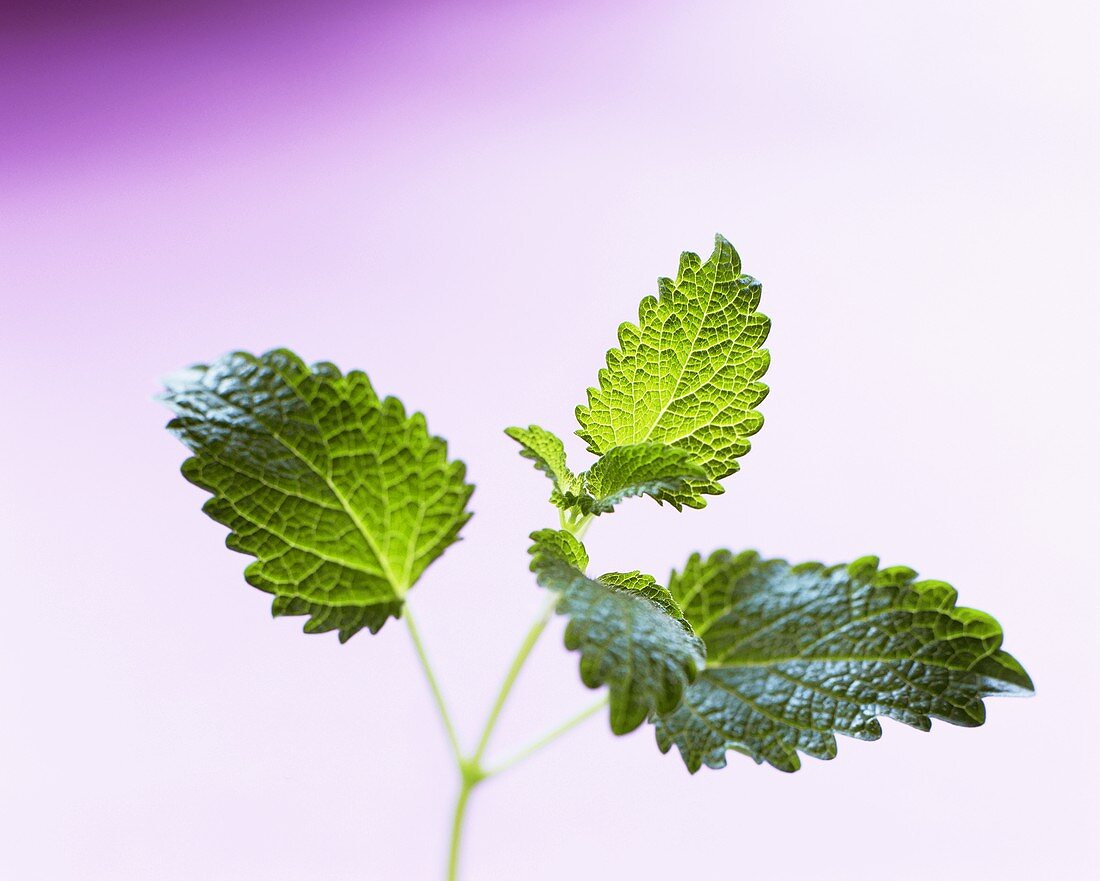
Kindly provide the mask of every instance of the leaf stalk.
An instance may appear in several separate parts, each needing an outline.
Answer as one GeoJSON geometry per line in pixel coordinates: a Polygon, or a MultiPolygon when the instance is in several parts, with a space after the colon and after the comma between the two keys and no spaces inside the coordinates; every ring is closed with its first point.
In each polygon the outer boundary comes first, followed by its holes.
{"type": "MultiPolygon", "coordinates": [[[[453,810],[446,876],[447,881],[457,881],[465,821],[472,792],[482,782],[522,762],[591,717],[608,703],[607,695],[493,768],[484,768],[483,760],[502,712],[521,672],[539,639],[553,617],[560,597],[556,591],[552,593],[523,639],[509,667],[488,715],[476,748],[469,757],[464,754],[439,684],[429,660],[414,619],[406,606],[405,614],[409,632],[448,737],[460,778],[460,786],[453,810]]],[[[563,528],[579,538],[587,529],[593,518],[592,514],[563,518],[563,528]]]]}
{"type": "Polygon", "coordinates": [[[409,633],[425,676],[430,688],[432,696],[445,730],[455,760],[461,768],[464,760],[456,729],[453,722],[440,686],[431,664],[411,610],[406,603],[404,615],[409,633]]]}

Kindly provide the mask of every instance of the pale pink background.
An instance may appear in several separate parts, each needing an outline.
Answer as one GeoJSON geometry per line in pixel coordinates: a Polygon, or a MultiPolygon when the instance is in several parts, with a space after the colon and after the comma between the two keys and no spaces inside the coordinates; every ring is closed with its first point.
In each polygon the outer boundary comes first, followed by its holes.
{"type": "MultiPolygon", "coordinates": [[[[526,6],[486,2],[383,7],[333,3],[224,17],[202,4],[182,20],[117,5],[101,19],[6,20],[0,57],[0,358],[3,364],[0,501],[5,626],[0,640],[0,876],[18,881],[252,881],[439,878],[455,775],[402,624],[340,646],[334,636],[302,636],[300,619],[270,620],[267,597],[242,583],[243,558],[223,548],[224,529],[199,513],[204,495],[177,475],[184,448],[164,432],[157,377],[229,349],[290,345],[307,357],[367,369],[379,388],[426,412],[478,484],[466,538],[433,567],[411,597],[468,744],[474,737],[508,658],[543,598],[526,571],[526,533],[553,521],[543,482],[500,429],[534,421],[565,434],[616,330],[685,248],[706,252],[716,230],[736,243],[774,321],[765,428],[723,497],[683,516],[641,500],[596,523],[589,542],[595,566],[665,573],[695,549],[758,547],[767,554],[839,562],[871,551],[957,585],[965,603],[994,611],[1039,687],[1034,701],[990,700],[987,727],[919,733],[889,722],[878,744],[841,739],[839,758],[788,776],[733,755],[727,770],[689,776],[676,755],[660,756],[649,728],[616,740],[600,719],[476,794],[470,819],[465,881],[615,878],[1020,879],[1084,877],[1095,862],[1097,574],[1097,21],[1094,3],[578,3],[526,6]]],[[[590,701],[555,627],[522,679],[494,745],[501,756],[590,701]]]]}

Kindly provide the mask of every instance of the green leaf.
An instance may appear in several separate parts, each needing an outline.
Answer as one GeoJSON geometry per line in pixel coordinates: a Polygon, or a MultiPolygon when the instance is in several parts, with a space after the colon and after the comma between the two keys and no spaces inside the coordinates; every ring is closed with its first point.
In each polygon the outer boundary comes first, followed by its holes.
{"type": "Polygon", "coordinates": [[[669,588],[698,634],[706,641],[707,666],[675,712],[655,718],[657,741],[663,753],[676,744],[689,770],[725,767],[727,750],[735,750],[789,772],[800,768],[799,751],[825,760],[836,754],[835,732],[870,741],[882,735],[877,716],[886,716],[927,731],[933,717],[967,727],[984,722],[984,696],[1030,694],[1033,683],[1017,661],[1001,649],[1002,630],[995,620],[983,612],[956,606],[957,591],[942,581],[916,581],[916,572],[905,567],[879,569],[876,557],[862,558],[847,566],[826,567],[815,562],[794,566],[782,560],[763,560],[754,552],[718,551],[705,560],[694,554],[681,574],[673,573],[669,588]]]}
{"type": "Polygon", "coordinates": [[[694,253],[683,253],[676,280],[659,279],[659,298],[647,297],[640,304],[638,325],[623,323],[618,330],[619,347],[607,352],[607,367],[599,372],[599,387],[588,389],[588,405],[577,407],[578,433],[596,455],[626,444],[660,441],[686,450],[706,471],[710,480],[677,492],[661,492],[660,498],[680,505],[703,507],[703,495],[716,492],[714,483],[737,470],[737,459],[750,450],[748,438],[759,430],[764,420],[755,407],[766,397],[768,387],[759,381],[770,363],[767,351],[760,349],[768,334],[770,321],[757,310],[761,287],[757,280],[741,273],[740,258],[727,240],[717,235],[714,253],[704,264],[694,253]]]}
{"type": "Polygon", "coordinates": [[[309,615],[306,632],[338,631],[342,643],[364,627],[376,633],[390,616],[400,617],[405,595],[429,564],[454,542],[470,514],[464,510],[474,488],[464,481],[465,465],[448,459],[446,441],[429,435],[423,414],[408,415],[397,398],[378,399],[366,375],[356,371],[343,375],[328,362],[308,367],[290,351],[276,349],[259,357],[239,352],[182,372],[168,381],[164,400],[177,416],[167,426],[195,454],[182,465],[185,478],[213,494],[202,510],[231,530],[226,543],[232,549],[258,558],[245,569],[247,583],[274,595],[273,615],[309,615]]]}
{"type": "Polygon", "coordinates": [[[599,514],[611,512],[617,503],[625,498],[646,494],[660,501],[667,499],[679,509],[681,505],[679,499],[703,485],[713,485],[709,492],[722,493],[722,488],[710,481],[706,471],[686,450],[658,442],[648,442],[614,447],[609,450],[582,476],[585,493],[572,499],[584,514],[599,514]]]}
{"type": "Polygon", "coordinates": [[[703,645],[683,622],[666,611],[675,604],[671,596],[650,577],[636,573],[610,573],[594,580],[583,573],[588,556],[580,542],[568,532],[547,529],[532,533],[531,567],[541,585],[561,594],[557,611],[570,619],[565,632],[565,647],[581,652],[580,671],[583,683],[591,689],[608,684],[610,696],[610,725],[615,734],[625,734],[637,728],[652,712],[671,712],[679,703],[688,684],[694,680],[703,661],[703,645]]]}
{"type": "Polygon", "coordinates": [[[530,567],[533,572],[551,578],[555,581],[570,580],[577,572],[584,573],[589,564],[589,558],[585,547],[573,534],[563,530],[543,529],[532,533],[530,537],[535,543],[528,549],[532,559],[530,567]]]}
{"type": "Polygon", "coordinates": [[[693,491],[692,486],[712,484],[711,492],[722,493],[721,487],[710,482],[706,471],[687,451],[664,443],[654,442],[626,445],[612,448],[586,472],[576,476],[568,466],[562,439],[535,424],[526,428],[510,427],[504,432],[521,445],[520,455],[530,460],[553,481],[550,501],[563,510],[575,508],[585,515],[609,513],[624,498],[646,494],[660,500],[667,498],[678,507],[677,495],[693,491]]]}
{"type": "Polygon", "coordinates": [[[531,425],[527,428],[512,427],[505,430],[506,435],[521,444],[521,456],[533,461],[536,468],[544,472],[553,483],[551,501],[559,507],[569,507],[572,503],[565,500],[581,490],[581,481],[569,468],[566,461],[566,454],[562,440],[551,432],[536,425],[531,425]]]}
{"type": "Polygon", "coordinates": [[[694,631],[686,620],[677,602],[667,587],[658,584],[653,576],[635,570],[627,573],[606,573],[598,577],[598,581],[610,587],[635,592],[661,607],[667,614],[677,620],[694,635],[694,631]]]}

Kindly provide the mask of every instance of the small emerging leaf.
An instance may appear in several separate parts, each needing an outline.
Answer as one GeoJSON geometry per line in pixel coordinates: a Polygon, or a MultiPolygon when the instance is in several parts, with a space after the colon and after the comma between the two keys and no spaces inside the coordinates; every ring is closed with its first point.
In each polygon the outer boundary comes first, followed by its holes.
{"type": "Polygon", "coordinates": [[[769,320],[757,311],[761,288],[758,281],[741,273],[740,259],[728,240],[717,235],[714,252],[704,264],[695,253],[683,253],[676,280],[659,279],[659,297],[647,297],[640,303],[638,324],[623,323],[618,330],[619,347],[607,352],[607,367],[599,371],[599,387],[588,390],[588,404],[577,407],[578,433],[587,443],[590,451],[599,455],[621,445],[659,441],[684,449],[705,469],[709,479],[679,491],[661,491],[659,498],[681,505],[703,507],[703,495],[716,493],[716,482],[737,470],[737,459],[750,450],[748,438],[761,428],[763,420],[756,408],[769,391],[760,380],[769,365],[769,354],[761,348],[769,332],[769,320]]]}
{"type": "Polygon", "coordinates": [[[933,717],[964,726],[979,726],[984,720],[983,697],[1031,693],[1033,684],[1019,663],[1001,649],[1002,628],[984,612],[956,606],[956,590],[942,581],[916,581],[916,572],[905,567],[879,569],[876,558],[863,558],[847,566],[826,567],[816,563],[793,566],[782,560],[762,560],[754,551],[736,555],[720,550],[705,560],[694,554],[681,574],[673,573],[669,588],[698,634],[706,641],[707,666],[675,712],[655,718],[657,741],[663,753],[676,744],[689,770],[725,767],[727,750],[734,750],[788,772],[800,768],[799,751],[824,760],[836,756],[835,732],[870,741],[882,735],[877,716],[886,716],[927,731],[933,717]]]}
{"type": "Polygon", "coordinates": [[[547,529],[532,533],[531,567],[541,585],[561,594],[557,611],[570,619],[565,632],[565,647],[581,652],[580,670],[582,681],[591,689],[607,684],[610,692],[610,725],[615,734],[625,734],[637,728],[651,713],[673,711],[703,662],[703,646],[684,622],[668,613],[676,605],[670,594],[650,577],[639,573],[610,573],[594,580],[583,573],[588,558],[582,544],[568,532],[547,529]]]}
{"type": "Polygon", "coordinates": [[[631,444],[610,449],[586,472],[576,476],[568,466],[563,442],[555,434],[535,425],[526,428],[510,427],[504,433],[521,445],[520,455],[530,460],[552,480],[551,502],[562,510],[577,509],[582,515],[610,513],[622,499],[645,494],[660,500],[667,498],[677,508],[681,507],[680,496],[702,486],[710,486],[709,492],[722,493],[721,487],[711,482],[702,466],[685,450],[658,442],[631,444]]]}
{"type": "Polygon", "coordinates": [[[710,481],[706,471],[687,451],[664,443],[648,442],[614,447],[606,452],[582,477],[586,493],[575,502],[584,514],[610,513],[617,503],[625,498],[646,494],[659,501],[668,500],[679,509],[687,496],[706,487],[708,492],[719,493],[723,491],[719,485],[710,481]]]}
{"type": "Polygon", "coordinates": [[[203,511],[230,530],[227,546],[258,558],[244,570],[248,583],[274,595],[273,615],[309,615],[306,632],[338,630],[341,643],[365,627],[376,633],[390,616],[400,617],[405,595],[429,564],[454,542],[470,515],[464,508],[474,488],[465,482],[465,465],[448,459],[446,442],[429,434],[422,413],[407,414],[397,398],[378,398],[365,374],[355,371],[342,375],[335,366],[323,362],[310,368],[288,350],[275,350],[258,357],[239,352],[183,372],[168,381],[164,400],[177,415],[167,427],[195,453],[182,465],[185,478],[213,494],[203,511]]]}
{"type": "Polygon", "coordinates": [[[562,440],[551,432],[536,425],[531,425],[527,428],[512,427],[505,430],[506,435],[521,444],[521,456],[533,461],[536,468],[544,472],[553,483],[551,501],[559,507],[568,507],[573,503],[564,501],[580,491],[581,481],[569,468],[566,462],[566,454],[562,440]]]}

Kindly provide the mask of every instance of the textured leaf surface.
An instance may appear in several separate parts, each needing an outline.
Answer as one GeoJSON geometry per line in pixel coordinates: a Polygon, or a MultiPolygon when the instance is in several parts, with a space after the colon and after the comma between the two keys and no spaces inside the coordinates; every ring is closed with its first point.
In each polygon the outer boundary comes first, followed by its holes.
{"type": "Polygon", "coordinates": [[[663,443],[649,442],[612,447],[582,476],[585,493],[574,500],[583,513],[601,514],[610,512],[622,499],[645,494],[658,500],[669,499],[677,508],[681,506],[678,499],[704,485],[712,486],[711,492],[722,492],[721,487],[711,482],[705,470],[686,450],[663,443]]]}
{"type": "Polygon", "coordinates": [[[598,581],[610,587],[632,591],[657,604],[669,615],[691,630],[677,602],[667,587],[659,584],[653,576],[635,570],[627,573],[606,573],[598,577],[598,581]]]}
{"type": "Polygon", "coordinates": [[[640,304],[638,325],[625,323],[619,327],[619,347],[608,352],[606,368],[599,372],[599,387],[589,389],[587,406],[577,407],[579,433],[593,453],[603,454],[620,445],[658,441],[684,448],[706,470],[711,482],[699,484],[694,490],[662,494],[662,498],[695,508],[704,505],[701,495],[715,492],[713,483],[737,470],[737,459],[749,450],[748,438],[760,429],[763,419],[755,407],[766,397],[767,387],[759,381],[768,367],[769,355],[762,347],[769,330],[769,320],[757,311],[761,284],[741,271],[740,258],[727,240],[717,235],[714,252],[704,264],[694,253],[683,253],[676,280],[659,279],[659,297],[646,297],[640,304]]]}
{"type": "Polygon", "coordinates": [[[632,444],[612,448],[599,458],[587,472],[577,475],[569,468],[562,439],[535,424],[527,428],[511,427],[504,432],[521,445],[520,453],[552,480],[551,502],[563,510],[574,508],[585,514],[597,515],[610,512],[625,498],[647,494],[661,501],[667,499],[680,508],[678,497],[698,492],[700,487],[708,486],[707,492],[721,493],[721,487],[710,481],[706,470],[684,449],[659,442],[632,444]]]}
{"type": "Polygon", "coordinates": [[[751,551],[736,556],[721,550],[705,560],[693,555],[682,574],[673,574],[669,589],[706,645],[707,666],[674,712],[655,719],[657,742],[664,753],[676,744],[689,770],[726,765],[726,750],[735,750],[789,772],[800,768],[799,751],[824,760],[836,755],[834,731],[870,741],[882,734],[878,716],[889,717],[926,731],[933,717],[966,727],[984,722],[984,696],[1031,693],[1031,681],[1017,661],[1001,649],[1002,628],[984,612],[955,606],[956,590],[942,581],[917,581],[915,571],[904,567],[880,569],[876,558],[863,558],[848,566],[792,565],[782,560],[763,560],[751,551]]]}
{"type": "Polygon", "coordinates": [[[589,578],[583,571],[588,557],[579,541],[568,532],[543,530],[532,534],[531,567],[541,585],[561,593],[557,611],[570,619],[565,632],[565,647],[581,652],[580,670],[582,681],[590,688],[608,685],[610,696],[610,725],[615,734],[623,734],[636,729],[652,712],[670,712],[678,705],[688,684],[693,681],[703,661],[703,646],[684,623],[666,612],[673,602],[671,596],[650,577],[637,573],[610,573],[598,579],[589,578]]]}
{"type": "Polygon", "coordinates": [[[505,430],[506,434],[521,445],[521,455],[533,461],[535,467],[547,475],[553,483],[551,501],[560,507],[568,507],[567,498],[580,491],[581,481],[568,467],[563,443],[561,439],[551,432],[536,425],[532,425],[527,428],[512,427],[505,430]]]}
{"type": "Polygon", "coordinates": [[[448,460],[446,442],[429,434],[422,414],[407,415],[401,402],[391,396],[380,401],[365,374],[353,371],[344,376],[330,363],[307,366],[290,351],[276,350],[257,357],[244,353],[231,354],[210,365],[195,367],[169,379],[164,400],[177,415],[167,427],[195,453],[182,465],[185,478],[213,494],[203,511],[230,529],[227,546],[258,558],[244,570],[247,582],[274,595],[273,615],[309,615],[306,632],[337,630],[343,642],[365,627],[376,633],[390,616],[399,616],[405,594],[429,564],[453,542],[470,515],[465,509],[473,487],[466,483],[464,464],[448,460]]]}

